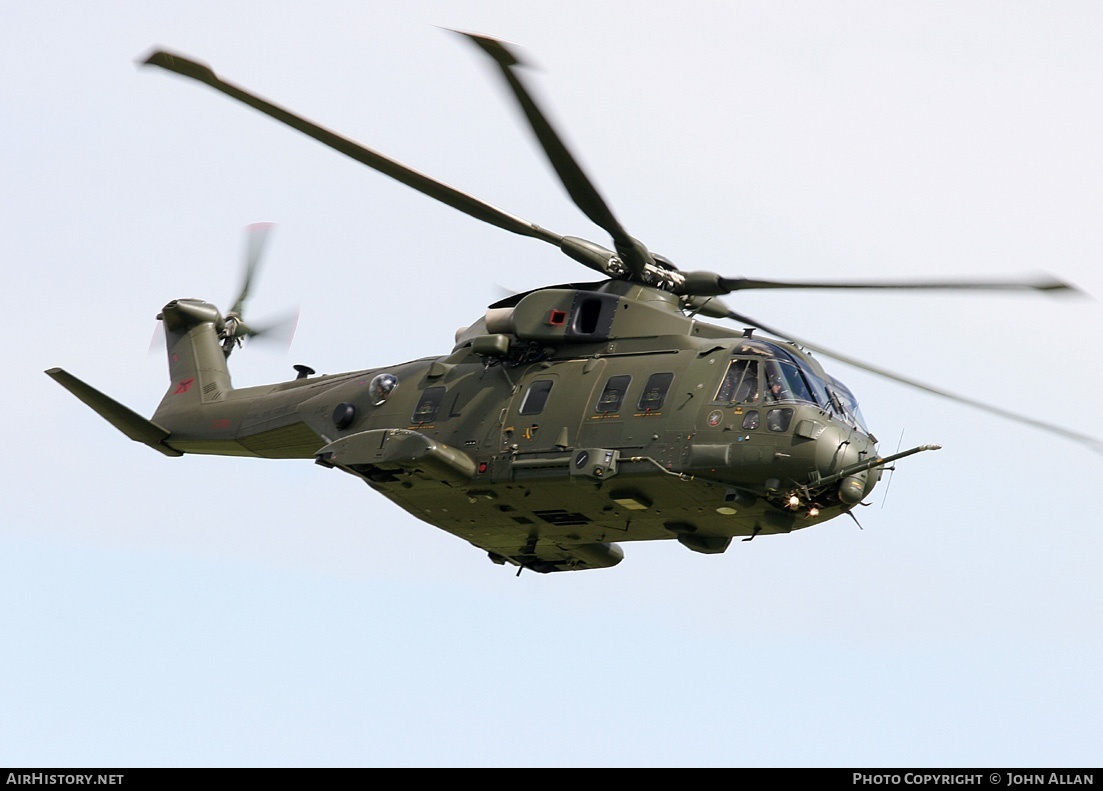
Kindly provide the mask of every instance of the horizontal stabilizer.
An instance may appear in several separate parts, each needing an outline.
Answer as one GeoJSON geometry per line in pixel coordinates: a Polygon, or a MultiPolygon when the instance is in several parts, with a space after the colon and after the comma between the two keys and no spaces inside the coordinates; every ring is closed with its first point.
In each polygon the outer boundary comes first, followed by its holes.
{"type": "Polygon", "coordinates": [[[162,443],[170,436],[170,432],[140,415],[60,368],[53,368],[44,371],[48,375],[131,439],[143,443],[168,456],[181,456],[184,454],[162,443]]]}

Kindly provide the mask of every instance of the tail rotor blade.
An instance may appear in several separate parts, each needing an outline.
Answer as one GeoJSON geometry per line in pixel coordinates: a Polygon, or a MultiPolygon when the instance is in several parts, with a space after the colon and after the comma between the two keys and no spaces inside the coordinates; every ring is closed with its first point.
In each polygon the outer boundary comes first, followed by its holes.
{"type": "Polygon", "coordinates": [[[166,346],[163,325],[158,321],[151,335],[150,341],[147,352],[147,356],[152,356],[160,354],[164,354],[166,346]]]}
{"type": "Polygon", "coordinates": [[[253,280],[257,272],[270,236],[276,224],[269,222],[260,222],[247,225],[247,237],[244,276],[243,283],[239,294],[229,312],[240,317],[244,314],[245,303],[250,294],[253,280]]]}
{"type": "Polygon", "coordinates": [[[249,339],[250,343],[259,342],[272,345],[284,349],[289,349],[296,333],[300,312],[297,308],[295,311],[279,318],[262,324],[245,326],[240,334],[249,339]]]}

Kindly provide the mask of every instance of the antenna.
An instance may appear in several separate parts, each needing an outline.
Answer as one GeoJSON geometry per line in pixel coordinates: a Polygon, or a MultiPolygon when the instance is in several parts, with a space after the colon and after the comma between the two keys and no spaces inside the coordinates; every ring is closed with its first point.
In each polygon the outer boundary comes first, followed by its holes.
{"type": "MultiPolygon", "coordinates": [[[[887,468],[889,471],[889,476],[885,486],[881,507],[883,509],[885,505],[895,469],[895,465],[887,468]]],[[[899,453],[901,447],[905,429],[902,428],[898,442],[896,453],[899,453]]]]}

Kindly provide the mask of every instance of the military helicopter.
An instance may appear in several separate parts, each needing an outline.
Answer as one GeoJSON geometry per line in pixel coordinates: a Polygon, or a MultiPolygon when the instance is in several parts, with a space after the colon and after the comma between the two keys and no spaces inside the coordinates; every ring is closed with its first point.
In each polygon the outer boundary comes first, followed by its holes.
{"type": "Polygon", "coordinates": [[[191,454],[308,459],[356,477],[413,515],[484,550],[494,563],[542,573],[612,567],[624,558],[618,542],[670,539],[699,554],[723,553],[734,539],[793,532],[847,514],[868,498],[888,464],[940,446],[924,444],[883,457],[853,395],[812,353],[1098,448],[1099,440],[953,394],[804,341],[730,309],[719,297],[748,289],[903,289],[1067,292],[1074,289],[1055,279],[988,282],[780,282],[682,270],[627,233],[521,80],[519,59],[504,42],[481,35],[462,33],[495,62],[565,189],[581,211],[612,238],[612,248],[535,225],[311,122],[217,76],[210,67],[180,55],[156,50],[143,62],[197,80],[440,202],[501,229],[547,242],[600,275],[600,280],[539,288],[494,302],[471,326],[458,330],[450,354],[334,375],[319,375],[303,364],[290,382],[243,388],[232,387],[227,360],[242,341],[261,332],[244,321],[244,307],[256,269],[259,246],[249,255],[243,292],[226,314],[202,299],[173,299],[159,313],[167,343],[170,386],[149,420],[58,367],[45,372],[125,434],[170,457],[191,454]],[[738,328],[708,323],[701,318],[734,320],[738,328]]]}

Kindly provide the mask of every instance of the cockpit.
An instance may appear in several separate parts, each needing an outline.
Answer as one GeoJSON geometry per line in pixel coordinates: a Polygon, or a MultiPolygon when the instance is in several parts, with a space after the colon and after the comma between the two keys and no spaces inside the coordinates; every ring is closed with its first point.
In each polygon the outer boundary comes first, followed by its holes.
{"type": "Polygon", "coordinates": [[[833,377],[817,371],[802,355],[790,351],[778,344],[758,339],[742,339],[732,350],[732,358],[712,402],[731,406],[739,404],[767,404],[800,402],[814,404],[864,433],[870,435],[854,396],[846,386],[833,377]]]}

